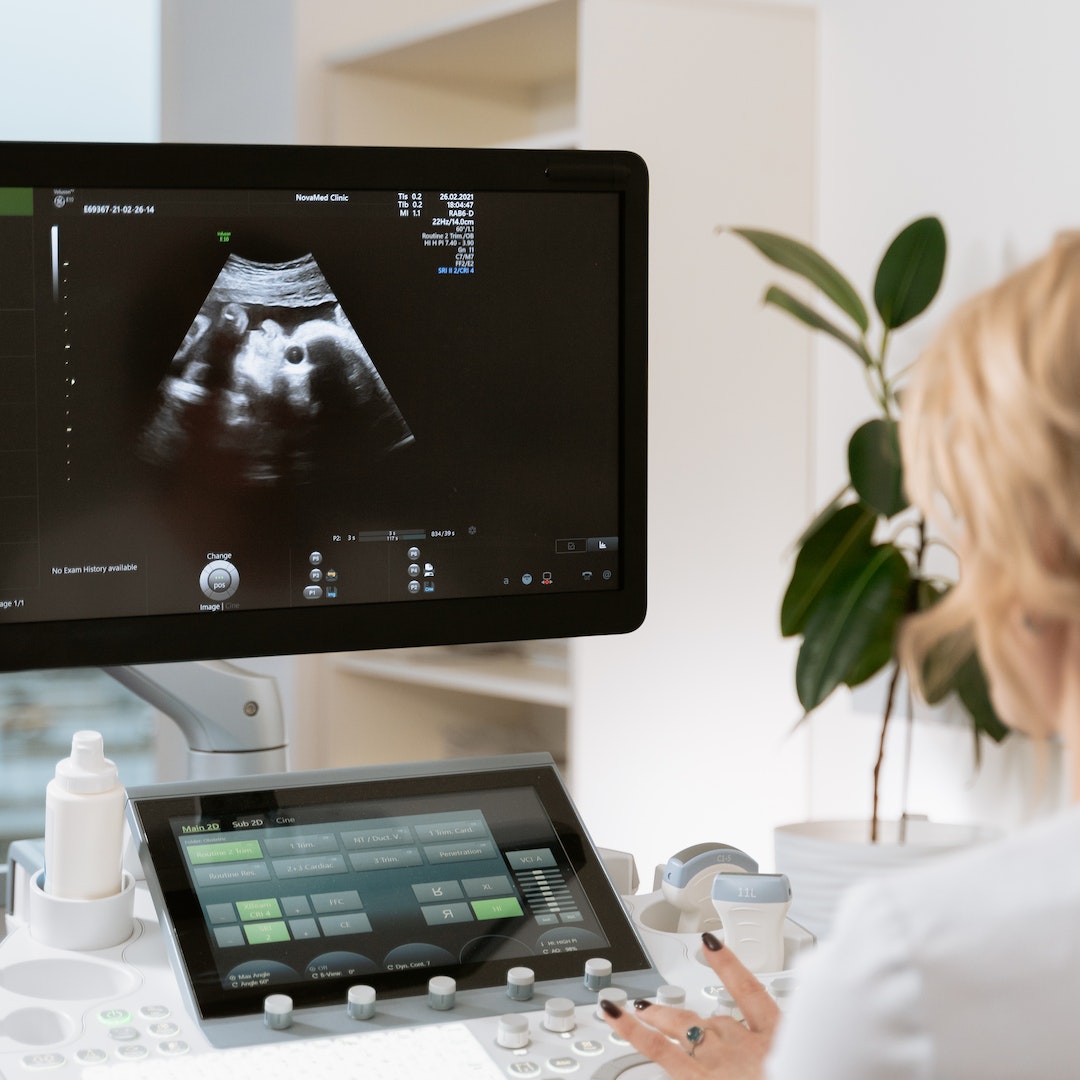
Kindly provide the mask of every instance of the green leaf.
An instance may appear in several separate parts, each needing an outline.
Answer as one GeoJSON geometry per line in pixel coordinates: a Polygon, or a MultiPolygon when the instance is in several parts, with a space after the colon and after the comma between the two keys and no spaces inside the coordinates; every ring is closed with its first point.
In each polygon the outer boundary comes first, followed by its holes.
{"type": "Polygon", "coordinates": [[[926,217],[913,222],[902,230],[891,243],[880,263],[874,284],[874,302],[887,330],[898,328],[917,316],[931,303],[941,285],[946,255],[946,239],[942,224],[937,217],[926,217]]]}
{"type": "Polygon", "coordinates": [[[846,277],[818,252],[798,240],[765,230],[734,227],[733,232],[750,243],[766,258],[775,264],[804,278],[819,289],[843,311],[851,317],[864,334],[868,329],[869,320],[865,305],[846,277]]]}
{"type": "Polygon", "coordinates": [[[800,702],[807,711],[817,708],[841,683],[853,686],[875,674],[891,659],[897,623],[904,613],[910,580],[910,569],[902,553],[893,545],[880,545],[875,548],[871,559],[862,562],[857,571],[839,578],[822,598],[806,625],[796,667],[796,687],[800,702]]]}
{"type": "Polygon", "coordinates": [[[850,576],[851,570],[871,555],[871,538],[877,516],[860,503],[852,503],[841,507],[833,507],[807,536],[797,556],[791,579],[782,602],[781,613],[781,630],[784,637],[802,633],[807,620],[822,596],[828,594],[833,580],[838,576],[850,576]]]}
{"type": "Polygon", "coordinates": [[[861,499],[877,512],[889,518],[905,509],[909,504],[904,491],[897,422],[890,419],[874,419],[860,426],[853,434],[848,447],[848,464],[853,487],[861,499]]]}
{"type": "Polygon", "coordinates": [[[779,286],[771,286],[767,291],[764,298],[765,304],[771,304],[789,313],[813,329],[823,331],[842,343],[855,353],[866,365],[870,365],[872,361],[864,345],[853,337],[837,327],[807,305],[779,286]]]}
{"type": "Polygon", "coordinates": [[[851,489],[850,483],[845,483],[833,498],[828,502],[803,531],[793,546],[797,549],[801,549],[813,534],[827,522],[841,507],[847,503],[847,497],[851,489]]]}
{"type": "Polygon", "coordinates": [[[848,670],[843,681],[848,687],[855,687],[868,680],[896,657],[896,635],[899,624],[907,613],[911,587],[911,570],[906,558],[893,545],[884,545],[892,550],[888,556],[889,564],[888,574],[892,575],[891,592],[881,594],[880,619],[869,623],[873,632],[868,634],[861,651],[856,660],[848,670]]]}

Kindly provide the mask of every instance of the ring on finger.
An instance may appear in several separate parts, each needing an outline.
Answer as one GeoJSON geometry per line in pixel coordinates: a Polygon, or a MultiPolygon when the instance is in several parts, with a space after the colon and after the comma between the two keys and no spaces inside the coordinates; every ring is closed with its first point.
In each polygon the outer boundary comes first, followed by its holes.
{"type": "Polygon", "coordinates": [[[685,1037],[689,1045],[687,1052],[690,1057],[694,1056],[697,1050],[704,1040],[706,1033],[704,1029],[697,1025],[692,1025],[686,1032],[685,1037]]]}

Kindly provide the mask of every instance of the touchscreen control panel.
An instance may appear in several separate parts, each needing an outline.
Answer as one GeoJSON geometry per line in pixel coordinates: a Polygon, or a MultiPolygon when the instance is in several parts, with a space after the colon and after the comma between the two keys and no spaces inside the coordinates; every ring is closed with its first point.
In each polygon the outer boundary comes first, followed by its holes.
{"type": "Polygon", "coordinates": [[[174,964],[200,1018],[260,1013],[268,993],[286,993],[300,1006],[344,1001],[351,986],[368,983],[383,997],[424,994],[433,976],[448,975],[462,991],[505,985],[509,970],[525,965],[540,979],[577,978],[586,957],[609,961],[615,970],[642,971],[651,965],[547,755],[523,755],[478,763],[454,762],[251,778],[220,791],[211,783],[165,785],[131,792],[130,816],[151,891],[172,933],[174,964]]]}
{"type": "MultiPolygon", "coordinates": [[[[216,821],[209,823],[172,819],[190,882],[203,914],[212,954],[226,989],[261,988],[277,983],[441,968],[500,957],[517,959],[609,944],[554,836],[543,827],[524,836],[518,827],[498,838],[483,809],[470,807],[450,811],[324,820],[320,810],[306,824],[286,824],[313,816],[309,807],[288,807],[231,823],[238,827],[222,835],[216,821]]],[[[530,790],[512,789],[487,793],[488,814],[517,807],[527,821],[536,818],[530,790]]],[[[340,808],[344,814],[372,812],[356,804],[340,808]]]]}

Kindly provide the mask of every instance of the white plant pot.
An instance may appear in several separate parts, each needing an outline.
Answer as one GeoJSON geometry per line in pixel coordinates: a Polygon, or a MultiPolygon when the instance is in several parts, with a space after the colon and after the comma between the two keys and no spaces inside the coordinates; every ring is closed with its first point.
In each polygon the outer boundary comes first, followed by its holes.
{"type": "Polygon", "coordinates": [[[899,822],[893,821],[879,822],[879,841],[869,843],[869,820],[810,821],[781,826],[774,830],[776,869],[788,876],[793,891],[789,916],[820,939],[827,936],[840,898],[847,889],[859,881],[909,867],[922,861],[995,839],[1001,834],[997,830],[983,826],[940,823],[918,818],[905,822],[905,843],[898,842],[899,822]]]}

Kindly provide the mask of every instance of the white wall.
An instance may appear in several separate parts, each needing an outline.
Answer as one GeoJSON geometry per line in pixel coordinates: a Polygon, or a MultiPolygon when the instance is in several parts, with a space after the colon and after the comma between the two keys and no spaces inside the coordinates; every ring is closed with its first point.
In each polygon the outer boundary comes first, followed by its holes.
{"type": "MultiPolygon", "coordinates": [[[[1080,216],[1080,141],[1075,136],[1080,80],[1074,45],[1080,35],[1080,9],[1064,0],[1031,0],[1025,4],[976,0],[909,0],[902,4],[848,0],[818,0],[820,44],[818,242],[865,289],[887,241],[907,220],[932,211],[943,218],[951,246],[942,295],[924,318],[896,336],[896,360],[911,359],[953,304],[1039,252],[1058,229],[1075,227],[1080,216]]],[[[974,770],[968,732],[927,723],[916,730],[912,809],[958,820],[982,818],[1007,826],[1031,812],[1026,793],[1036,770],[1019,741],[1005,756],[991,751],[981,775],[974,770]]],[[[813,722],[811,811],[818,816],[866,813],[877,719],[883,686],[857,697],[857,710],[842,701],[813,722]]],[[[820,346],[814,455],[817,500],[826,499],[842,482],[846,436],[868,412],[861,377],[840,351],[820,346]]],[[[902,755],[890,748],[888,806],[896,808],[902,755]]]]}
{"type": "Polygon", "coordinates": [[[160,44],[158,3],[154,0],[49,0],[45,3],[29,3],[24,0],[0,0],[0,45],[4,54],[0,69],[0,139],[60,141],[155,141],[160,134],[160,44]]]}
{"type": "Polygon", "coordinates": [[[296,141],[296,101],[293,44],[294,0],[162,0],[162,39],[165,44],[162,66],[162,138],[170,142],[290,143],[296,141]]]}

